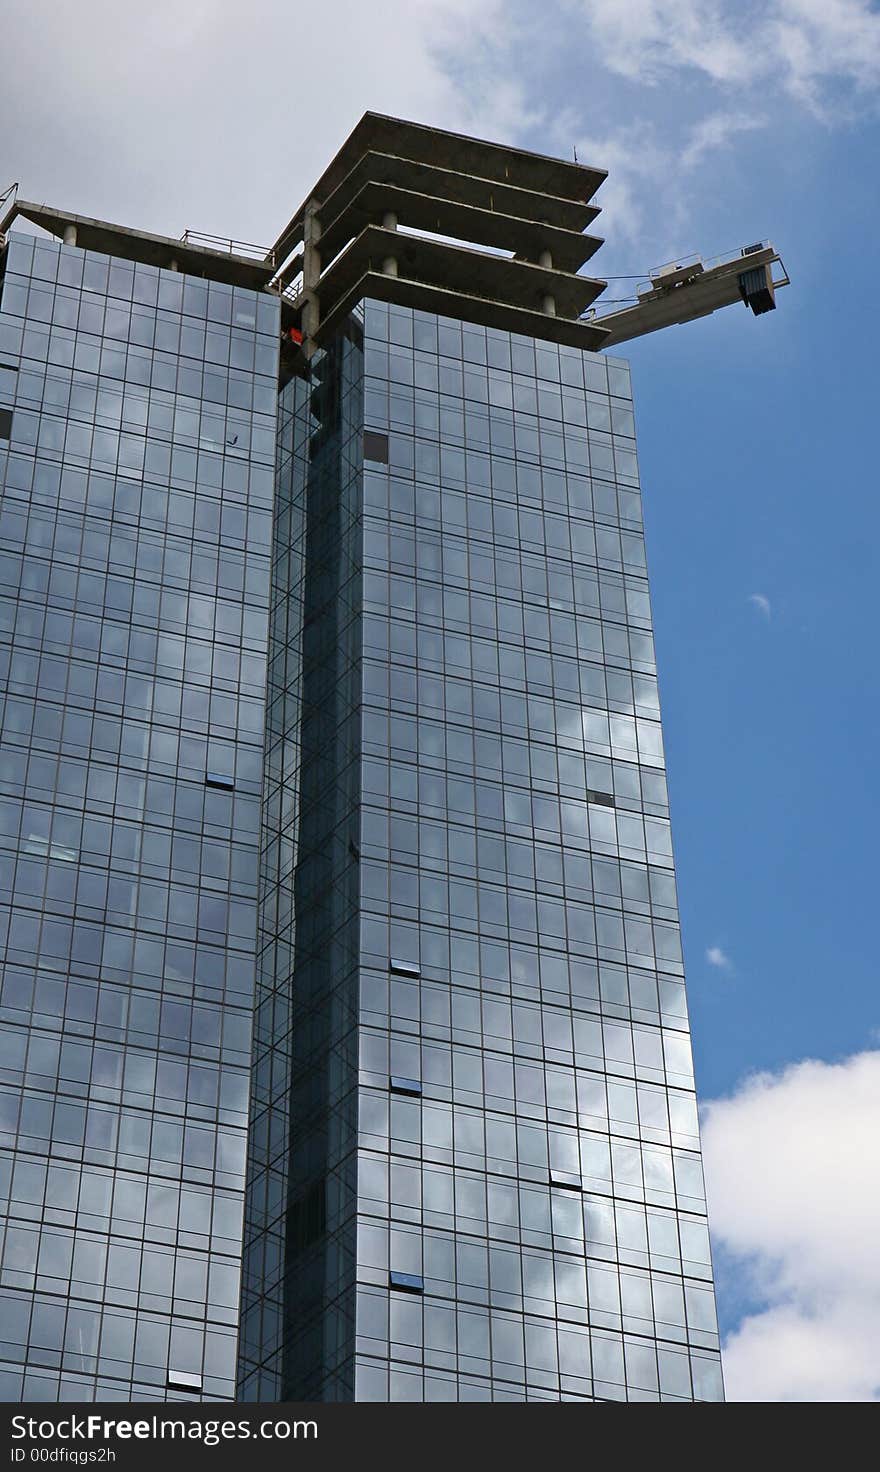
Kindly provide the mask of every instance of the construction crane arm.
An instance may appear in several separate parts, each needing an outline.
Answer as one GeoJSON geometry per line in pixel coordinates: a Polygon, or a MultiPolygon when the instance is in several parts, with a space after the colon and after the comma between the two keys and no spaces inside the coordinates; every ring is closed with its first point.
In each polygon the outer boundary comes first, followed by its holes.
{"type": "Polygon", "coordinates": [[[634,305],[603,315],[597,314],[590,319],[607,330],[608,335],[602,346],[608,348],[669,326],[697,319],[738,301],[747,304],[756,315],[775,309],[775,290],[790,283],[779,255],[770,242],[747,247],[735,255],[706,266],[698,259],[665,267],[651,274],[650,282],[638,291],[638,299],[634,305]],[[777,263],[782,272],[774,276],[773,269],[777,263]]]}

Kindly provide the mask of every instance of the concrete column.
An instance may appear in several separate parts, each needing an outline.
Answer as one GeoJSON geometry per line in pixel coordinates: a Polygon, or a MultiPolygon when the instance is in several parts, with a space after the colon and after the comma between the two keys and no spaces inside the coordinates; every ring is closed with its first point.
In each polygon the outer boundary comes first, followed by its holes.
{"type": "Polygon", "coordinates": [[[168,269],[174,272],[179,272],[179,266],[176,258],[172,258],[168,264],[168,269]]]}
{"type": "MultiPolygon", "coordinates": [[[[543,296],[542,310],[545,315],[552,316],[556,316],[556,307],[555,298],[552,294],[548,293],[543,296]]],[[[544,249],[539,252],[538,261],[539,267],[548,270],[552,269],[553,264],[551,251],[548,249],[544,249]]]]}
{"type": "MultiPolygon", "coordinates": [[[[397,277],[398,273],[398,264],[396,256],[390,255],[383,260],[382,271],[386,276],[397,277]]],[[[396,231],[398,224],[398,217],[396,211],[388,210],[383,213],[382,224],[384,229],[396,231]]]]}
{"type": "Polygon", "coordinates": [[[315,340],[320,320],[320,305],[317,293],[317,288],[321,272],[321,261],[318,243],[322,232],[318,213],[319,205],[317,200],[313,198],[306,207],[304,221],[303,280],[304,301],[302,315],[303,347],[306,355],[310,357],[316,345],[315,340]]]}
{"type": "Polygon", "coordinates": [[[76,224],[71,223],[64,227],[63,236],[63,243],[67,245],[71,245],[75,246],[77,242],[77,229],[76,224]]]}

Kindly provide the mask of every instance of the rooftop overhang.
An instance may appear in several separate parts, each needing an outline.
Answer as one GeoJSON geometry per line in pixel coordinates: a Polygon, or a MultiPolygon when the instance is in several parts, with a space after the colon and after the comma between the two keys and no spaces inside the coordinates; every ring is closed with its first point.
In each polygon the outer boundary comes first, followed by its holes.
{"type": "Polygon", "coordinates": [[[464,246],[403,233],[376,225],[367,225],[322,275],[316,291],[327,308],[351,289],[351,283],[366,271],[380,272],[391,255],[397,263],[397,278],[498,303],[505,302],[540,314],[544,297],[553,294],[559,315],[577,319],[604,289],[604,282],[500,255],[484,253],[464,246]]]}
{"type": "Polygon", "coordinates": [[[379,271],[366,269],[338,300],[322,327],[320,335],[322,341],[329,339],[359,301],[372,298],[525,336],[566,345],[585,351],[596,351],[605,346],[606,333],[602,327],[586,321],[569,319],[561,316],[549,317],[538,311],[472,295],[464,290],[456,291],[401,277],[390,277],[379,271]]]}
{"type": "MultiPolygon", "coordinates": [[[[399,187],[452,203],[481,207],[515,217],[543,220],[564,229],[582,232],[601,212],[598,205],[532,190],[509,181],[485,180],[480,176],[459,173],[431,162],[417,161],[391,153],[368,150],[361,156],[348,173],[323,202],[323,213],[328,220],[340,214],[368,181],[399,187]]],[[[301,242],[303,214],[298,215],[299,233],[288,249],[301,242]]],[[[283,235],[275,249],[277,259],[284,259],[276,253],[285,240],[283,235]]]]}
{"type": "Polygon", "coordinates": [[[0,232],[5,233],[17,218],[25,219],[59,239],[74,238],[78,247],[135,262],[152,265],[258,291],[267,287],[275,272],[269,261],[214,249],[187,241],[143,232],[60,210],[54,207],[17,199],[0,222],[0,232]]]}
{"type": "Polygon", "coordinates": [[[407,227],[495,249],[508,250],[526,260],[537,261],[542,250],[549,249],[555,266],[569,273],[576,272],[601,246],[602,240],[531,217],[512,215],[501,209],[449,201],[430,194],[370,179],[363,184],[357,194],[336,213],[331,213],[333,201],[322,213],[320,248],[322,260],[330,262],[364,229],[381,221],[385,212],[392,211],[407,227]]]}
{"type": "Polygon", "coordinates": [[[276,263],[275,287],[286,296],[286,321],[300,334],[305,357],[326,341],[364,294],[553,341],[595,348],[605,341],[603,326],[578,320],[604,288],[604,282],[578,273],[603,242],[583,232],[599,212],[591,198],[605,177],[604,171],[367,112],[288,224],[267,259],[276,263]]]}
{"type": "MultiPolygon", "coordinates": [[[[584,209],[606,177],[608,172],[520,149],[512,148],[371,112],[366,112],[278,238],[272,254],[279,265],[302,240],[306,212],[312,199],[324,206],[356,168],[364,176],[444,198],[442,175],[446,175],[445,187],[452,191],[448,197],[463,203],[484,203],[489,185],[500,191],[498,207],[514,214],[530,214],[515,199],[503,197],[507,190],[584,209]]],[[[558,222],[569,228],[584,228],[569,219],[558,222]]],[[[591,219],[599,212],[591,206],[591,219]]]]}

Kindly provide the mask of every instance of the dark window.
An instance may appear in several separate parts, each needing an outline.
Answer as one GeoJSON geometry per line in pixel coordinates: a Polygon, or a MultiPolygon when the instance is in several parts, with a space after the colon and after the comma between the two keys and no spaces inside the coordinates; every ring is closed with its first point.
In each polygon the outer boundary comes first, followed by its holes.
{"type": "Polygon", "coordinates": [[[398,959],[390,958],[390,969],[392,973],[417,978],[421,976],[420,966],[417,964],[398,959]]]}
{"type": "Polygon", "coordinates": [[[389,1274],[389,1282],[391,1287],[414,1293],[422,1293],[424,1288],[424,1282],[421,1275],[407,1273],[391,1270],[389,1274]]]}
{"type": "Polygon", "coordinates": [[[615,800],[612,794],[590,790],[587,793],[587,802],[602,805],[609,807],[615,807],[615,800]]]}
{"type": "Polygon", "coordinates": [[[551,1184],[573,1190],[582,1191],[582,1182],[580,1177],[553,1169],[551,1169],[550,1176],[551,1184]]]}
{"type": "Polygon", "coordinates": [[[9,440],[11,437],[13,415],[11,410],[0,406],[0,440],[9,440]]]}
{"type": "Polygon", "coordinates": [[[207,785],[225,789],[234,789],[234,780],[232,777],[214,772],[208,771],[205,779],[207,785]]]}
{"type": "Polygon", "coordinates": [[[422,1092],[422,1085],[420,1081],[415,1079],[399,1076],[390,1076],[390,1087],[391,1091],[398,1093],[415,1096],[421,1096],[422,1092]]]}
{"type": "Polygon", "coordinates": [[[169,1388],[193,1390],[202,1391],[202,1380],[200,1376],[192,1373],[169,1369],[167,1375],[167,1384],[169,1388]]]}
{"type": "Polygon", "coordinates": [[[389,464],[389,438],[387,434],[373,431],[365,431],[363,437],[363,451],[365,459],[384,464],[389,464]]]}

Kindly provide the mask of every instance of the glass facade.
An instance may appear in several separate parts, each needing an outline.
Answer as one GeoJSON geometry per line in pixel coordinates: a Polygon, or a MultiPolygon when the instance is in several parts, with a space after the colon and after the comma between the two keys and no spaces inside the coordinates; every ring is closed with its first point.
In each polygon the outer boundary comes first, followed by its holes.
{"type": "Polygon", "coordinates": [[[722,1393],[662,750],[628,368],[621,361],[370,301],[328,351],[313,358],[312,382],[293,381],[281,395],[262,855],[263,879],[239,1394],[243,1399],[713,1401],[722,1393]]]}
{"type": "Polygon", "coordinates": [[[15,234],[0,265],[0,1396],[12,1400],[711,1401],[722,1393],[677,912],[628,369],[625,362],[369,299],[295,378],[279,357],[282,305],[278,296],[15,234]]]}
{"type": "Polygon", "coordinates": [[[280,308],[276,297],[15,234],[5,255],[0,300],[0,646],[3,716],[0,755],[0,1069],[0,1342],[0,1398],[38,1400],[229,1398],[234,1392],[254,974],[280,308]]]}
{"type": "Polygon", "coordinates": [[[281,394],[270,650],[258,973],[241,1342],[240,1397],[247,1400],[353,1400],[354,1360],[360,944],[359,836],[361,815],[363,440],[363,359],[360,324],[354,320],[313,366],[310,384],[295,377],[281,394]]]}

